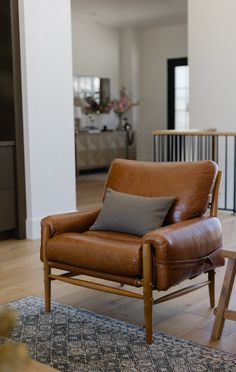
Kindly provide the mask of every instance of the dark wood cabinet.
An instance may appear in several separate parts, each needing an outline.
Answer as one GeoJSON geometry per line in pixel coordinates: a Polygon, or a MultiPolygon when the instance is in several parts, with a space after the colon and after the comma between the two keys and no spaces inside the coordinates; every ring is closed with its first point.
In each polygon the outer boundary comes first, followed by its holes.
{"type": "Polygon", "coordinates": [[[0,142],[0,232],[12,230],[16,228],[16,211],[15,188],[14,162],[14,142],[0,142]]]}
{"type": "Polygon", "coordinates": [[[19,32],[18,0],[0,0],[0,239],[8,237],[15,238],[25,238],[25,232],[26,210],[25,193],[24,154],[23,131],[23,118],[22,111],[20,49],[19,32]]]}

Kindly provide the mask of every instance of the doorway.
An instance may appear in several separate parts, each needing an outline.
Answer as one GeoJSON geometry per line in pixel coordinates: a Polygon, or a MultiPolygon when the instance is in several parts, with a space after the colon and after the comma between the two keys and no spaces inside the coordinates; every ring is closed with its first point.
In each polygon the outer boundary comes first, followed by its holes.
{"type": "Polygon", "coordinates": [[[168,77],[168,113],[167,111],[168,119],[168,129],[185,130],[189,129],[189,73],[188,60],[185,56],[184,58],[176,58],[167,60],[168,77]]]}

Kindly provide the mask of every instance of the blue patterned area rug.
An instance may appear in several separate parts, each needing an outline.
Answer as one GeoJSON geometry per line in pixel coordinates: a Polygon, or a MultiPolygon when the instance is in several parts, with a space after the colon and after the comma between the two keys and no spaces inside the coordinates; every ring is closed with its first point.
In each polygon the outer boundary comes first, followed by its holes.
{"type": "Polygon", "coordinates": [[[154,342],[151,346],[147,346],[144,341],[144,330],[134,325],[90,312],[79,308],[53,303],[51,315],[44,313],[44,300],[34,297],[28,297],[12,303],[9,305],[18,311],[19,317],[19,322],[10,339],[15,342],[23,342],[27,344],[32,357],[40,362],[60,370],[69,372],[82,371],[93,372],[97,371],[132,372],[136,371],[145,372],[157,371],[166,372],[172,371],[177,372],[220,371],[236,372],[236,356],[231,354],[198,345],[191,342],[157,332],[154,336],[154,342]]]}

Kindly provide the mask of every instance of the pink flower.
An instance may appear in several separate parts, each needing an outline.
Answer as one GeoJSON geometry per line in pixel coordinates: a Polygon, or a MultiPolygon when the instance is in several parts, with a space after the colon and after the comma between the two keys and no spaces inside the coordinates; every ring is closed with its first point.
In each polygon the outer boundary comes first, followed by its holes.
{"type": "Polygon", "coordinates": [[[110,102],[109,101],[108,107],[111,111],[111,108],[115,113],[123,115],[121,114],[123,114],[129,110],[134,106],[139,105],[139,103],[138,102],[134,102],[132,101],[132,97],[128,95],[128,93],[125,87],[122,87],[120,90],[120,95],[119,99],[115,99],[110,102]]]}

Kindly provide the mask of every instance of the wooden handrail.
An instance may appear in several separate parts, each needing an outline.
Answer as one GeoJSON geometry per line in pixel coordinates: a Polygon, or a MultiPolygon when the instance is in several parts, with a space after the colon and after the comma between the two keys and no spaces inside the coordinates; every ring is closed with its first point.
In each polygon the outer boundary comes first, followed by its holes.
{"type": "Polygon", "coordinates": [[[209,130],[202,130],[191,129],[187,130],[183,130],[185,131],[179,130],[156,130],[151,133],[154,135],[168,135],[173,136],[177,135],[200,136],[236,136],[236,132],[223,131],[209,130]]]}

